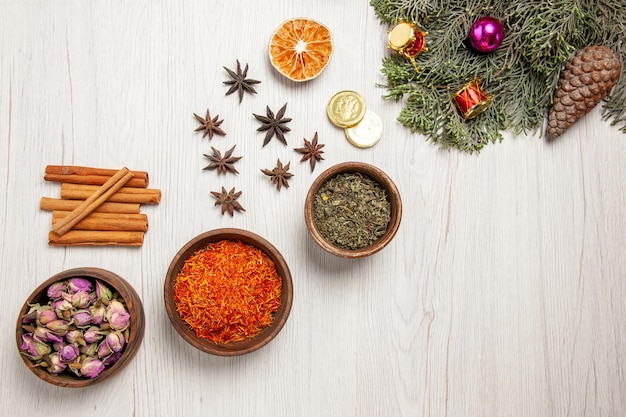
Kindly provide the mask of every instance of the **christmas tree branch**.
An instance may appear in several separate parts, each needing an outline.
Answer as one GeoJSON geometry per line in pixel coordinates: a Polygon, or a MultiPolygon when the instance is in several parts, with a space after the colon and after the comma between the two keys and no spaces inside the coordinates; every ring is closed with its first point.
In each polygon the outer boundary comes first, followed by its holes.
{"type": "MultiPolygon", "coordinates": [[[[406,101],[397,120],[412,131],[425,134],[428,140],[444,148],[455,148],[469,152],[480,151],[486,144],[502,141],[502,131],[510,129],[517,134],[532,132],[542,129],[562,67],[575,50],[599,43],[610,48],[625,62],[626,58],[626,3],[606,0],[554,0],[550,2],[539,0],[522,1],[434,0],[370,0],[382,24],[392,27],[401,19],[417,23],[427,33],[428,51],[416,56],[416,62],[420,69],[417,74],[410,62],[397,54],[390,54],[383,59],[381,71],[386,78],[387,99],[406,101]],[[504,24],[506,34],[502,45],[492,54],[480,54],[468,47],[466,40],[469,28],[476,19],[486,15],[494,16],[504,24]],[[451,96],[468,81],[476,77],[480,78],[482,87],[494,97],[490,107],[476,119],[466,120],[461,117],[451,96]]],[[[626,78],[623,74],[603,106],[603,116],[626,133],[626,78]]]]}

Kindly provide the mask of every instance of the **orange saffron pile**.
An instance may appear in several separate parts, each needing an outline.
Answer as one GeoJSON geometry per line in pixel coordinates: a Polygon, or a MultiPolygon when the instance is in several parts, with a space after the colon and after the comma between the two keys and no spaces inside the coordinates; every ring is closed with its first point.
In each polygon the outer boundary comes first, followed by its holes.
{"type": "Polygon", "coordinates": [[[176,279],[173,292],[178,314],[194,330],[197,337],[202,337],[217,343],[227,343],[244,340],[257,334],[272,323],[275,314],[281,303],[282,281],[276,271],[274,262],[258,248],[239,241],[222,240],[197,251],[186,260],[176,279]]]}

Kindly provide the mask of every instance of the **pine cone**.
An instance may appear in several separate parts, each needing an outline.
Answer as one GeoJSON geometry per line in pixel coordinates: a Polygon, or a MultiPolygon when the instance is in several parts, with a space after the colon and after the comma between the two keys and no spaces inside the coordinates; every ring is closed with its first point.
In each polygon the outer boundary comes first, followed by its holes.
{"type": "Polygon", "coordinates": [[[559,136],[606,97],[616,83],[621,73],[621,63],[612,50],[604,46],[597,45],[584,48],[576,51],[574,56],[567,62],[565,67],[561,72],[554,98],[549,114],[546,135],[550,140],[559,136]]]}

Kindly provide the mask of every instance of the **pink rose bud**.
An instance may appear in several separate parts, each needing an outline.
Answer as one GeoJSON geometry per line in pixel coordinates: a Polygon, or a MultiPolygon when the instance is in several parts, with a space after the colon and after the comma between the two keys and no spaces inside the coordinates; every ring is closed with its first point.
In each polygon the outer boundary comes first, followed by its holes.
{"type": "Polygon", "coordinates": [[[103,360],[103,362],[105,366],[109,366],[112,365],[118,361],[122,354],[121,350],[120,352],[116,352],[110,355],[103,360]]]}
{"type": "Polygon", "coordinates": [[[98,341],[103,338],[103,334],[102,333],[99,329],[98,327],[92,326],[86,331],[85,331],[83,335],[86,342],[89,343],[93,343],[98,341]]]}
{"type": "Polygon", "coordinates": [[[38,310],[32,309],[30,311],[23,316],[22,317],[22,323],[24,324],[28,324],[35,323],[39,314],[38,310]]]}
{"type": "Polygon", "coordinates": [[[38,316],[38,320],[41,325],[45,325],[50,322],[58,319],[58,317],[54,309],[53,308],[49,308],[39,312],[38,316]]]}
{"type": "Polygon", "coordinates": [[[67,345],[63,346],[59,352],[61,359],[64,362],[72,362],[77,358],[79,354],[79,350],[77,346],[72,344],[67,345]]]}
{"type": "Polygon", "coordinates": [[[46,327],[55,334],[61,336],[65,336],[65,335],[69,329],[69,324],[68,322],[64,320],[59,319],[51,322],[47,323],[46,327]]]}
{"type": "Polygon", "coordinates": [[[87,310],[79,310],[74,312],[73,316],[72,316],[74,324],[78,327],[84,327],[90,325],[91,321],[91,315],[89,311],[87,310]]]}
{"type": "Polygon", "coordinates": [[[105,367],[103,363],[99,359],[91,358],[87,358],[82,364],[80,371],[81,375],[90,378],[95,378],[103,371],[105,367]]]}
{"type": "Polygon", "coordinates": [[[116,300],[112,300],[107,307],[106,318],[112,329],[117,330],[125,330],[128,326],[130,322],[130,316],[122,303],[116,300]]]}
{"type": "Polygon", "coordinates": [[[65,336],[65,340],[69,343],[73,344],[82,345],[82,346],[86,345],[86,342],[84,338],[83,331],[79,330],[69,330],[65,336]]]}
{"type": "Polygon", "coordinates": [[[91,357],[95,357],[97,354],[98,344],[96,343],[91,343],[78,349],[84,354],[87,356],[91,357]]]}
{"type": "Polygon", "coordinates": [[[55,300],[61,298],[62,295],[66,288],[66,284],[68,284],[64,281],[60,281],[62,282],[57,282],[49,286],[47,290],[47,296],[51,299],[55,300]]]}
{"type": "Polygon", "coordinates": [[[45,359],[48,364],[47,371],[51,374],[59,374],[66,369],[67,365],[63,362],[59,353],[55,352],[50,355],[45,359]]]}
{"type": "Polygon", "coordinates": [[[63,340],[63,337],[58,335],[54,333],[49,329],[45,327],[37,327],[33,333],[33,337],[38,341],[44,343],[62,344],[63,340]]]}
{"type": "Polygon", "coordinates": [[[95,303],[97,304],[92,305],[89,309],[91,316],[91,322],[92,324],[101,325],[104,321],[105,319],[106,309],[102,303],[98,302],[95,303]]]}
{"type": "Polygon", "coordinates": [[[80,291],[90,292],[92,289],[92,285],[91,281],[85,278],[76,277],[68,280],[68,289],[73,293],[80,291]]]}
{"type": "Polygon", "coordinates": [[[27,333],[22,335],[22,342],[21,348],[30,359],[35,360],[40,360],[43,356],[48,355],[51,351],[50,346],[44,343],[40,342],[35,339],[31,333],[27,333]]]}
{"type": "Polygon", "coordinates": [[[73,311],[73,307],[71,303],[66,300],[56,300],[53,305],[56,313],[58,317],[67,320],[71,318],[73,311]]]}
{"type": "Polygon", "coordinates": [[[74,293],[71,298],[71,303],[74,308],[80,308],[80,309],[88,307],[91,303],[92,299],[91,295],[87,292],[85,291],[79,291],[75,293],[74,293]]]}
{"type": "Polygon", "coordinates": [[[111,300],[113,296],[112,292],[105,284],[98,280],[96,280],[96,295],[97,299],[101,301],[104,305],[108,305],[109,301],[111,300]]]}
{"type": "Polygon", "coordinates": [[[107,341],[103,341],[98,345],[97,354],[98,358],[103,358],[107,357],[113,353],[113,351],[110,346],[105,342],[107,341]]]}
{"type": "Polygon", "coordinates": [[[108,334],[105,340],[107,344],[113,352],[120,352],[123,348],[125,344],[125,339],[121,332],[114,332],[108,334]]]}

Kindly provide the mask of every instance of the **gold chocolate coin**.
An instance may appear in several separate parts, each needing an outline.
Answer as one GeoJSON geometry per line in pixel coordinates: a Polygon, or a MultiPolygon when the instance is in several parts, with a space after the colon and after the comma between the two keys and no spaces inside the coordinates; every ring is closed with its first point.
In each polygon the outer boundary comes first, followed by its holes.
{"type": "Polygon", "coordinates": [[[367,148],[376,144],[381,138],[383,134],[383,125],[379,116],[371,110],[367,110],[362,120],[357,125],[345,129],[345,133],[346,137],[351,144],[360,148],[367,148]]]}
{"type": "Polygon", "coordinates": [[[357,92],[349,90],[343,90],[332,96],[327,105],[327,114],[332,123],[337,126],[343,128],[354,126],[359,123],[366,113],[366,104],[364,98],[357,92]]]}

